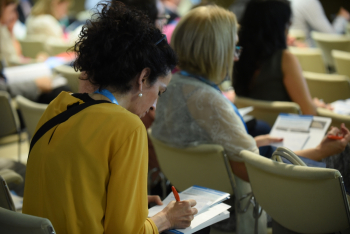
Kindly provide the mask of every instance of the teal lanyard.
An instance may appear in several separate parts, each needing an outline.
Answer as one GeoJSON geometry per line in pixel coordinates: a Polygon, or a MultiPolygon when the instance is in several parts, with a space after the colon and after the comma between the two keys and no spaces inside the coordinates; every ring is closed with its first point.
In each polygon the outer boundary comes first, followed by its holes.
{"type": "Polygon", "coordinates": [[[106,97],[113,103],[118,105],[118,102],[111,92],[106,89],[99,90],[99,89],[97,90],[93,93],[97,93],[102,95],[106,97]]]}

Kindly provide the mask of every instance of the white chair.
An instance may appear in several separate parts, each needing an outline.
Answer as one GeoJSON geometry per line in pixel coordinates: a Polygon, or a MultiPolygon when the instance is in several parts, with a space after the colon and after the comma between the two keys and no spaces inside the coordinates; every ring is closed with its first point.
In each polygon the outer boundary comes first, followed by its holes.
{"type": "Polygon", "coordinates": [[[350,77],[350,53],[348,52],[341,51],[337,50],[332,50],[332,56],[334,60],[335,66],[337,73],[341,75],[345,75],[348,77],[350,77]]]}
{"type": "Polygon", "coordinates": [[[326,69],[324,63],[321,50],[317,48],[305,48],[293,47],[289,47],[289,51],[294,55],[295,55],[299,62],[301,66],[303,71],[315,72],[320,73],[326,73],[326,69]]]}
{"type": "Polygon", "coordinates": [[[342,115],[335,113],[332,111],[327,109],[321,108],[317,108],[317,115],[325,117],[331,118],[332,120],[331,126],[340,127],[341,123],[344,123],[349,129],[350,125],[350,116],[346,115],[342,115]]]}
{"type": "Polygon", "coordinates": [[[68,52],[71,47],[75,45],[67,43],[59,43],[55,41],[50,41],[46,42],[45,46],[47,53],[51,56],[56,56],[56,55],[68,52]]]}
{"type": "Polygon", "coordinates": [[[44,41],[38,38],[39,39],[31,39],[28,38],[24,39],[20,39],[19,41],[21,46],[22,52],[22,54],[26,57],[32,58],[35,59],[40,52],[45,52],[46,50],[44,41]]]}
{"type": "Polygon", "coordinates": [[[341,174],[338,170],[332,169],[310,167],[280,163],[248,151],[244,150],[239,155],[244,159],[255,198],[264,210],[280,225],[292,231],[293,232],[276,232],[280,233],[333,233],[348,229],[350,226],[350,218],[349,205],[346,196],[341,174]]]}
{"type": "Polygon", "coordinates": [[[77,93],[79,92],[79,77],[81,73],[82,72],[77,72],[71,67],[66,65],[62,65],[54,68],[54,72],[57,74],[59,74],[66,78],[68,82],[68,84],[72,90],[72,92],[77,93]]]}
{"type": "Polygon", "coordinates": [[[313,39],[316,43],[318,48],[322,50],[324,60],[327,65],[334,68],[334,61],[332,57],[331,52],[333,50],[338,50],[350,52],[350,37],[348,36],[341,35],[331,34],[322,33],[313,31],[311,35],[313,39]]]}
{"type": "Polygon", "coordinates": [[[0,91],[0,141],[4,142],[5,143],[6,143],[6,139],[2,141],[2,139],[14,135],[16,135],[16,139],[18,140],[18,159],[20,159],[21,135],[20,123],[19,118],[15,109],[12,103],[11,97],[10,97],[9,93],[8,93],[4,91],[0,91]]]}
{"type": "Polygon", "coordinates": [[[239,108],[247,107],[252,106],[254,107],[254,110],[248,114],[253,116],[257,119],[262,120],[266,122],[272,127],[277,118],[280,113],[288,113],[301,114],[301,110],[299,105],[297,103],[291,102],[268,101],[265,101],[253,99],[242,97],[236,96],[235,101],[235,105],[239,108]]]}
{"type": "Polygon", "coordinates": [[[346,76],[342,75],[330,74],[326,74],[307,72],[302,72],[306,80],[310,93],[312,97],[316,97],[322,99],[327,103],[333,102],[337,100],[350,98],[350,79],[346,76]]]}
{"type": "Polygon", "coordinates": [[[45,111],[48,105],[44,104],[36,103],[27,99],[20,95],[16,97],[16,101],[19,109],[21,112],[28,134],[28,138],[31,139],[35,133],[36,127],[42,115],[45,111]]]}
{"type": "MultiPolygon", "coordinates": [[[[161,170],[164,174],[177,189],[181,191],[185,190],[193,185],[197,185],[214,189],[232,194],[235,193],[236,197],[242,198],[246,193],[251,191],[249,184],[238,178],[233,175],[229,162],[223,147],[221,145],[207,144],[183,148],[177,148],[166,144],[156,139],[152,135],[150,130],[148,134],[153,144],[161,170]]],[[[254,222],[263,234],[266,229],[266,218],[265,214],[255,220],[253,216],[253,207],[249,206],[250,202],[250,198],[248,197],[240,202],[240,212],[237,216],[237,222],[240,222],[237,227],[242,233],[247,233],[254,232],[254,222]],[[247,207],[245,209],[241,207],[247,207]]]]}

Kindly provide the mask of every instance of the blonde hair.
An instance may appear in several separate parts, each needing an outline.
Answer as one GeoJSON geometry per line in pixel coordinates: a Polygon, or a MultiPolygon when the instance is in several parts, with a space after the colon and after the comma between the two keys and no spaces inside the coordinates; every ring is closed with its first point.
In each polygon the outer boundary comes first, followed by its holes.
{"type": "Polygon", "coordinates": [[[200,75],[215,83],[219,83],[228,75],[231,79],[234,60],[234,55],[237,27],[237,23],[235,15],[231,12],[215,5],[197,7],[192,10],[185,16],[181,19],[173,33],[171,44],[178,56],[180,68],[190,73],[200,75]]]}
{"type": "MultiPolygon", "coordinates": [[[[55,1],[55,0],[37,0],[35,4],[32,9],[31,14],[35,16],[46,14],[50,14],[50,15],[54,16],[53,11],[52,2],[55,1]]],[[[72,0],[56,0],[58,3],[67,2],[72,2],[72,0]]]]}

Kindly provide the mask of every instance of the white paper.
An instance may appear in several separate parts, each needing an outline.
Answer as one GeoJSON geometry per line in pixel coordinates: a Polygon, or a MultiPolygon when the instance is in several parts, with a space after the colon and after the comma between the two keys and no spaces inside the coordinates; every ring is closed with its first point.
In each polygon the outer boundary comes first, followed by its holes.
{"type": "MultiPolygon", "coordinates": [[[[187,189],[180,193],[179,192],[180,200],[186,200],[191,199],[195,200],[197,204],[194,207],[198,210],[198,214],[197,215],[209,208],[211,206],[229,198],[230,194],[228,193],[223,192],[195,185],[187,189]]],[[[172,192],[163,200],[163,205],[159,206],[155,206],[149,209],[149,212],[148,217],[152,217],[153,216],[165,208],[171,201],[175,201],[176,200],[172,192]]]]}
{"type": "Polygon", "coordinates": [[[301,116],[290,114],[291,115],[282,114],[278,116],[278,117],[270,133],[270,135],[283,138],[283,142],[270,144],[277,147],[284,146],[294,151],[304,149],[314,148],[321,142],[327,131],[331,122],[330,118],[314,116],[301,116]]]}
{"type": "Polygon", "coordinates": [[[214,206],[210,208],[206,211],[202,213],[195,217],[193,221],[191,223],[190,227],[183,229],[170,230],[165,233],[189,234],[195,232],[215,223],[220,221],[229,217],[229,213],[227,210],[232,206],[230,206],[226,204],[222,203],[214,206]]]}
{"type": "MultiPolygon", "coordinates": [[[[196,195],[191,195],[179,193],[180,199],[181,200],[187,200],[191,199],[195,200],[197,204],[194,206],[198,211],[199,214],[202,210],[204,210],[210,206],[212,202],[211,202],[207,199],[204,198],[204,197],[196,195]]],[[[151,217],[163,210],[171,201],[176,201],[175,197],[174,197],[173,193],[170,193],[163,201],[163,205],[159,206],[155,206],[149,209],[149,212],[148,217],[151,217]]]]}
{"type": "Polygon", "coordinates": [[[333,111],[334,112],[338,114],[345,115],[350,115],[350,99],[346,99],[348,100],[339,100],[332,103],[331,104],[332,107],[334,108],[333,111]]]}
{"type": "Polygon", "coordinates": [[[285,131],[277,130],[270,134],[270,135],[283,138],[283,140],[282,142],[274,143],[270,144],[276,147],[280,147],[283,146],[288,148],[294,151],[302,149],[306,144],[309,138],[310,137],[308,133],[297,133],[285,131]]]}
{"type": "Polygon", "coordinates": [[[10,67],[4,68],[4,74],[9,84],[13,83],[26,81],[33,80],[40,77],[51,77],[52,75],[52,71],[46,63],[36,63],[34,64],[24,65],[20,66],[10,67]]]}
{"type": "Polygon", "coordinates": [[[238,110],[239,112],[242,117],[246,115],[255,109],[254,108],[253,106],[248,106],[250,107],[240,108],[238,110]]]}

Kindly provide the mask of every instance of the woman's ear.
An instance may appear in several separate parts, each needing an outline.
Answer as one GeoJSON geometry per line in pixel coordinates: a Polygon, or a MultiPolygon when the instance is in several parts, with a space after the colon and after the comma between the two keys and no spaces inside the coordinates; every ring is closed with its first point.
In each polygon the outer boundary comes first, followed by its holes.
{"type": "Polygon", "coordinates": [[[148,68],[144,68],[139,75],[137,79],[138,90],[141,92],[142,90],[143,85],[144,85],[149,81],[149,77],[151,72],[151,69],[147,67],[148,68]]]}

